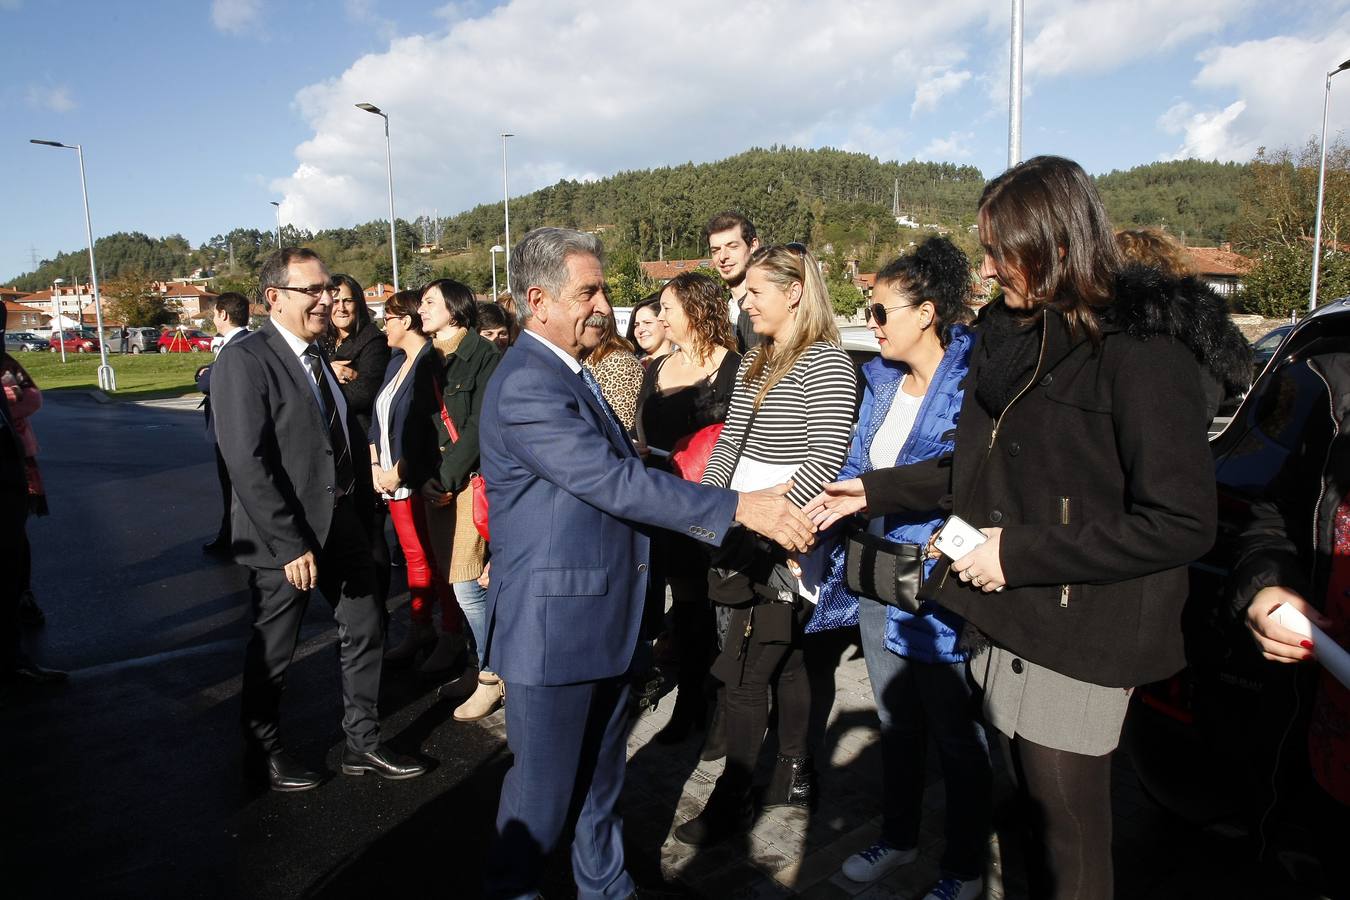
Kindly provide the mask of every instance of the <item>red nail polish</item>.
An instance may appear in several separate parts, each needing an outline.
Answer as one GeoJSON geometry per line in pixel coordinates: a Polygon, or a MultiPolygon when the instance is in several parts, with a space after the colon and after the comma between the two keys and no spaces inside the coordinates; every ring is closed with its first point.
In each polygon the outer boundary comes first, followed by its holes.
{"type": "Polygon", "coordinates": [[[1299,645],[1306,649],[1312,650],[1314,646],[1312,642],[1308,640],[1302,640],[1299,645]]]}

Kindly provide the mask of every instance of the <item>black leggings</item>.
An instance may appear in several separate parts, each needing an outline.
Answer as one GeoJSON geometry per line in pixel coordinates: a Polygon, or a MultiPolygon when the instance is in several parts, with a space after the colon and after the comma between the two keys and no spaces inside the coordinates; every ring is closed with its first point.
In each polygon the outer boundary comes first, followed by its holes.
{"type": "Polygon", "coordinates": [[[1023,819],[1027,832],[1024,841],[1031,897],[1055,900],[1110,900],[1113,894],[1111,788],[1111,754],[1093,757],[1046,747],[1018,737],[1006,742],[1017,777],[1025,813],[1023,819]]]}
{"type": "MultiPolygon", "coordinates": [[[[726,771],[747,779],[754,773],[769,718],[769,685],[776,685],[777,732],[780,754],[790,757],[809,756],[808,739],[811,704],[811,688],[805,667],[801,639],[802,615],[794,615],[790,643],[750,643],[739,683],[726,684],[724,716],[727,746],[726,771]]],[[[734,610],[732,618],[731,637],[723,654],[734,653],[733,645],[744,628],[745,610],[734,610]]]]}

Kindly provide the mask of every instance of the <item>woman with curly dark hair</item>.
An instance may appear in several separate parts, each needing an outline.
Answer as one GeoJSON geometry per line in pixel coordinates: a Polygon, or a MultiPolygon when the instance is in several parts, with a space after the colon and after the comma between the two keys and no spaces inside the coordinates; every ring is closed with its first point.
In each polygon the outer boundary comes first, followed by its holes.
{"type": "MultiPolygon", "coordinates": [[[[648,466],[672,470],[671,454],[703,429],[716,429],[724,421],[741,359],[726,311],[723,288],[714,278],[688,271],[671,280],[658,295],[658,325],[677,349],[654,358],[647,370],[638,399],[637,427],[640,447],[646,447],[648,466]]],[[[659,532],[654,542],[648,602],[648,617],[658,620],[663,611],[666,585],[672,591],[672,633],[679,672],[676,704],[669,723],[654,738],[661,743],[676,743],[706,722],[707,706],[704,684],[716,645],[714,618],[707,591],[708,556],[701,546],[690,538],[670,532],[659,532]]],[[[686,472],[682,466],[678,474],[696,481],[702,472],[686,472]]],[[[707,432],[704,443],[709,453],[717,435],[707,432]]],[[[676,461],[685,462],[685,454],[676,452],[676,461]]]]}

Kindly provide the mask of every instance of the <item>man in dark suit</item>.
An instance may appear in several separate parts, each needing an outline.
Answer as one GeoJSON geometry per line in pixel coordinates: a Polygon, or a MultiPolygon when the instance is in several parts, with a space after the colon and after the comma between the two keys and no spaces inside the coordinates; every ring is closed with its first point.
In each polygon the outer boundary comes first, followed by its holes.
{"type": "Polygon", "coordinates": [[[284,248],[270,256],[260,275],[260,290],[270,309],[270,320],[261,330],[237,340],[215,363],[212,399],[218,445],[229,472],[233,488],[232,551],[237,561],[250,567],[254,624],[246,656],[242,693],[242,717],[250,762],[264,767],[272,790],[297,791],[315,787],[321,778],[284,754],[278,732],[280,695],[311,591],[317,587],[332,606],[338,625],[346,742],[342,757],[342,773],[400,779],[422,775],[425,767],[381,746],[377,707],[384,639],[384,610],[376,599],[374,567],[364,523],[373,497],[366,441],[348,412],[341,390],[317,341],[327,327],[332,298],[328,271],[317,255],[306,249],[284,248]]]}
{"type": "MultiPolygon", "coordinates": [[[[228,469],[217,445],[210,399],[210,381],[213,364],[208,364],[197,371],[197,386],[204,396],[203,403],[207,439],[211,443],[216,461],[218,479],[222,496],[222,518],[216,537],[203,546],[203,553],[221,558],[228,558],[230,553],[232,492],[228,469]]],[[[222,342],[216,349],[217,357],[234,341],[248,333],[246,329],[249,313],[248,299],[237,292],[227,292],[218,296],[214,304],[214,324],[222,342]]]]}
{"type": "Polygon", "coordinates": [[[578,357],[601,342],[610,309],[605,299],[600,242],[590,234],[544,227],[529,233],[511,252],[510,265],[525,331],[496,369],[485,394],[479,444],[492,518],[493,573],[488,598],[488,636],[485,663],[505,681],[507,731],[514,762],[503,786],[497,821],[498,839],[488,860],[487,897],[529,897],[535,894],[543,860],[573,825],[572,857],[579,898],[628,897],[635,888],[625,868],[617,804],[624,773],[628,679],[644,605],[651,527],[666,527],[718,545],[736,521],[797,550],[810,542],[810,522],[782,498],[783,489],[746,495],[693,484],[645,466],[578,357]]]}

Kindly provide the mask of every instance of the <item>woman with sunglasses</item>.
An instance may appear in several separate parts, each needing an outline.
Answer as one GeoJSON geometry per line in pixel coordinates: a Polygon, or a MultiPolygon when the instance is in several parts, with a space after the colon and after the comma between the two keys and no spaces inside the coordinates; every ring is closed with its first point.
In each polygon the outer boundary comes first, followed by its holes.
{"type": "MultiPolygon", "coordinates": [[[[857,624],[880,725],[882,753],[882,835],[873,845],[845,860],[842,873],[852,881],[870,882],[917,858],[929,734],[939,750],[946,788],[946,840],[939,880],[926,898],[969,897],[981,892],[990,821],[991,769],[985,733],[975,718],[966,670],[967,654],[959,645],[961,618],[930,603],[914,614],[852,592],[845,585],[845,548],[841,543],[833,548],[810,633],[857,624]]],[[[945,237],[932,237],[911,254],[889,263],[878,273],[868,317],[881,354],[863,366],[864,394],[848,458],[838,478],[950,455],[974,336],[967,327],[972,272],[966,255],[945,237]]],[[[925,545],[946,516],[937,505],[860,522],[872,534],[896,543],[925,545]]],[[[806,509],[820,525],[827,516],[821,494],[806,509]]]]}
{"type": "Polygon", "coordinates": [[[870,472],[827,489],[831,510],[848,514],[866,508],[870,516],[934,507],[935,497],[949,492],[954,514],[986,538],[954,562],[944,557],[922,591],[965,620],[973,650],[970,672],[982,690],[985,718],[1007,741],[1025,805],[1032,896],[1111,898],[1111,755],[1118,742],[1133,686],[1168,678],[1185,664],[1180,619],[1188,591],[1187,564],[1211,548],[1218,511],[1200,368],[1231,382],[1241,380],[1240,355],[1227,352],[1236,333],[1221,302],[1203,302],[1182,283],[1125,263],[1092,178],[1069,159],[1042,156],[1013,167],[986,185],[976,218],[985,254],[981,274],[996,281],[1002,292],[975,320],[979,336],[957,427],[954,457],[945,466],[927,462],[870,472]]]}
{"type": "MultiPolygon", "coordinates": [[[[333,371],[348,407],[364,433],[369,432],[374,402],[390,359],[390,350],[384,334],[373,322],[361,285],[348,274],[331,275],[332,301],[329,329],[325,337],[325,348],[333,371]]],[[[391,566],[386,531],[386,504],[376,502],[373,508],[369,529],[377,576],[377,587],[381,603],[388,597],[391,566]]]]}
{"type": "MultiPolygon", "coordinates": [[[[755,490],[791,482],[787,500],[803,507],[838,471],[846,457],[853,418],[856,378],[851,358],[843,350],[819,264],[805,248],[780,245],[758,249],[747,264],[745,309],[761,344],[746,353],[738,371],[725,426],[714,449],[701,483],[737,490],[755,490]]],[[[811,573],[811,559],[783,561],[743,535],[732,534],[715,560],[709,586],[714,600],[730,608],[727,640],[711,671],[724,684],[726,765],[702,813],[675,829],[677,839],[695,846],[719,841],[748,825],[753,776],[768,721],[768,687],[776,685],[779,754],[764,806],[810,806],[815,794],[808,731],[811,697],[800,639],[819,581],[811,573]]]]}

